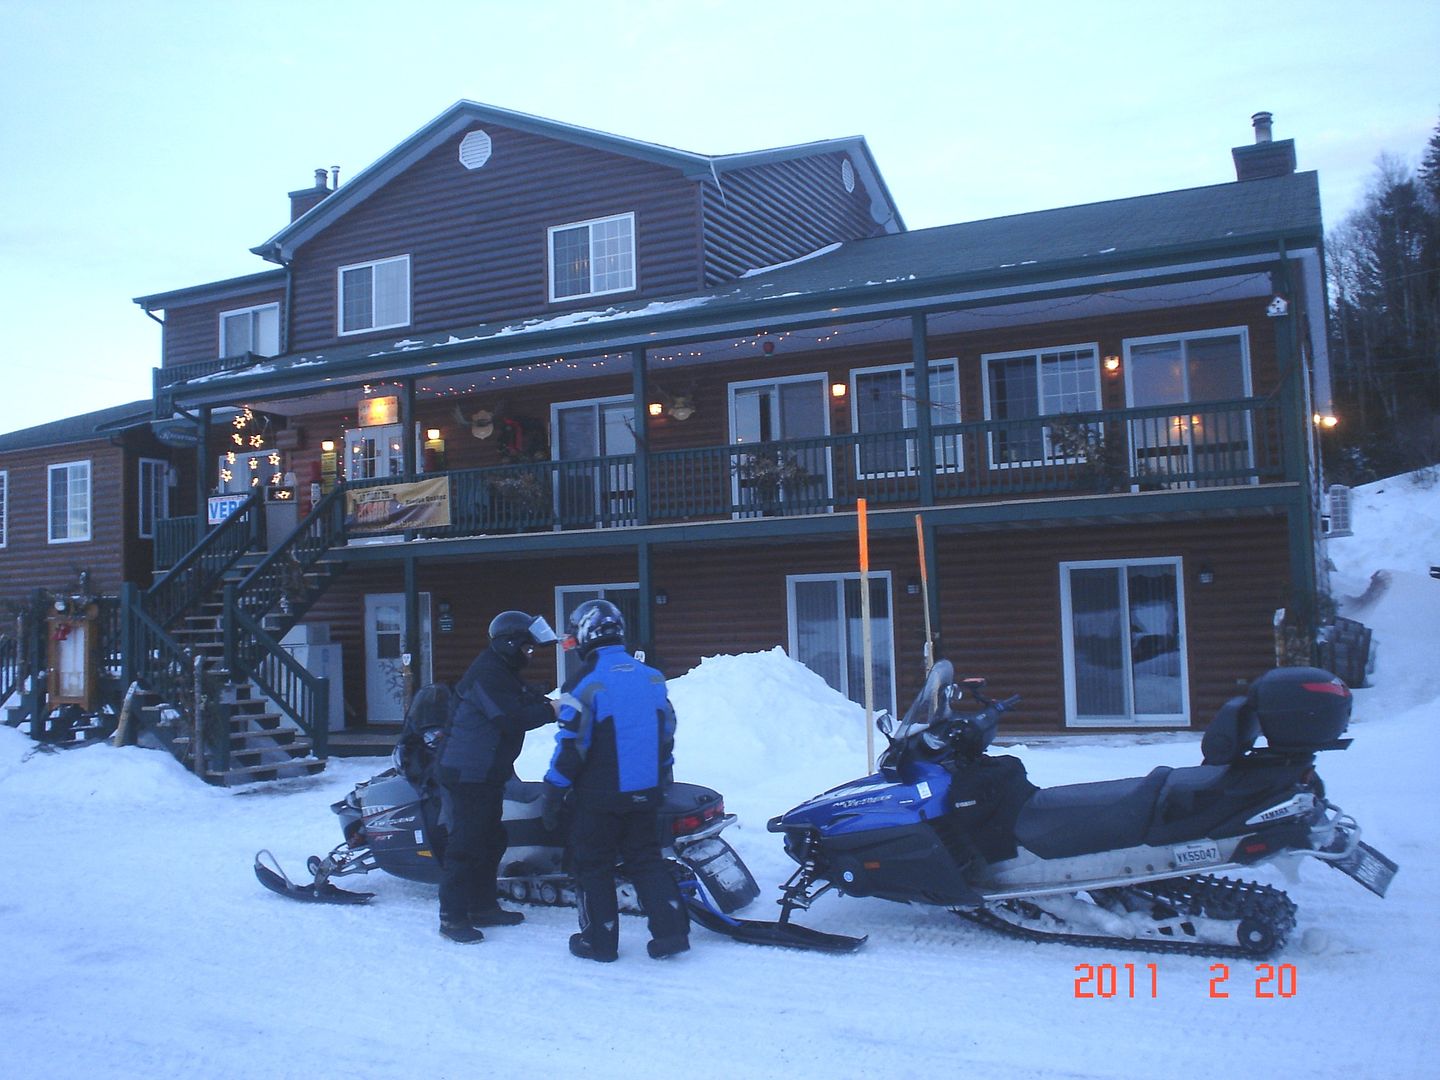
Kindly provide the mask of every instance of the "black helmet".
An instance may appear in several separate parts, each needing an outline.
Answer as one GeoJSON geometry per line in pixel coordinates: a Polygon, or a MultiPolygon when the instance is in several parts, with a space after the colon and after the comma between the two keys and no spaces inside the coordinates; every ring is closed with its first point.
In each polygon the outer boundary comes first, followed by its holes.
{"type": "Polygon", "coordinates": [[[625,623],[622,613],[612,602],[602,599],[593,599],[580,604],[570,615],[568,625],[570,637],[582,658],[586,658],[593,649],[606,644],[623,644],[625,633],[625,623]]]}
{"type": "Polygon", "coordinates": [[[496,615],[489,627],[491,648],[512,666],[517,668],[523,666],[528,658],[528,650],[545,645],[553,645],[557,640],[555,633],[543,616],[532,616],[519,610],[509,610],[496,615]]]}

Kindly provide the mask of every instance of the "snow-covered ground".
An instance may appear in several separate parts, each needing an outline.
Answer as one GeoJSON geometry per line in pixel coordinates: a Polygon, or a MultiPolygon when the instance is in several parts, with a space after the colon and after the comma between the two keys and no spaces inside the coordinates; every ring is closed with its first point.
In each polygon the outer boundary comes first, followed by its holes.
{"type": "MultiPolygon", "coordinates": [[[[1331,542],[1337,596],[1366,598],[1344,609],[1374,628],[1381,647],[1373,687],[1357,692],[1352,748],[1320,762],[1333,798],[1361,820],[1367,839],[1402,865],[1384,902],[1324,866],[1308,865],[1288,891],[1299,905],[1299,929],[1275,963],[1293,965],[1294,996],[1259,997],[1255,964],[1230,963],[1223,998],[1211,996],[1213,961],[1020,943],[966,924],[945,911],[833,896],[820,900],[804,922],[871,938],[859,953],[842,957],[742,946],[695,929],[693,952],[663,965],[645,958],[643,923],[624,920],[621,963],[601,967],[567,955],[572,910],[529,910],[524,926],[490,931],[483,945],[459,948],[437,936],[434,890],[375,873],[362,883],[379,896],[364,908],[298,905],[262,890],[249,870],[255,850],[269,847],[293,873],[340,838],[328,804],[385,764],[378,759],[335,761],[323,776],[233,792],[201,787],[165,754],[104,746],[46,754],[14,729],[0,731],[0,1077],[187,1077],[870,1077],[925,1074],[974,1077],[1436,1076],[1432,1034],[1440,1023],[1440,864],[1434,776],[1440,755],[1440,584],[1426,573],[1440,558],[1440,490],[1397,478],[1356,490],[1354,537],[1331,542]],[[1116,964],[1122,977],[1117,997],[1076,999],[1077,964],[1116,964]],[[1141,972],[1132,998],[1124,974],[1127,961],[1141,972]],[[1147,963],[1156,963],[1158,993],[1151,997],[1147,963]]],[[[749,913],[761,918],[790,867],[766,818],[865,769],[861,713],[778,652],[710,659],[671,685],[679,716],[679,776],[719,788],[742,824],[727,833],[765,889],[749,913]]],[[[1113,778],[1199,761],[1196,735],[1014,747],[1040,785],[1113,778]]],[[[520,774],[538,775],[549,740],[532,736],[520,774]]]]}

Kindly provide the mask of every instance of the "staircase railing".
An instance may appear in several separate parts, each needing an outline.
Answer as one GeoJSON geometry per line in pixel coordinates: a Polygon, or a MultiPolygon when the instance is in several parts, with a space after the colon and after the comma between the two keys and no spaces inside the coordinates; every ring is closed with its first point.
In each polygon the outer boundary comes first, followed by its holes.
{"type": "Polygon", "coordinates": [[[260,545],[263,538],[263,489],[257,486],[249,496],[224,522],[207,534],[167,573],[144,594],[144,606],[162,628],[169,628],[185,612],[195,607],[211,594],[226,573],[242,555],[260,545]]]}
{"type": "Polygon", "coordinates": [[[328,751],[330,684],[329,678],[314,675],[307,670],[237,602],[240,589],[230,584],[225,591],[225,653],[232,677],[248,677],[311,739],[315,757],[324,757],[328,751]]]}
{"type": "Polygon", "coordinates": [[[320,594],[309,589],[304,574],[309,571],[334,547],[345,542],[345,506],[343,489],[337,487],[320,500],[309,515],[240,581],[235,591],[239,602],[250,619],[258,623],[278,609],[285,620],[293,626],[320,594]]]}
{"type": "Polygon", "coordinates": [[[127,686],[131,680],[138,680],[188,717],[190,710],[187,694],[188,682],[193,665],[192,655],[173,638],[161,624],[145,610],[139,591],[134,585],[127,583],[121,586],[120,616],[121,652],[123,657],[122,682],[127,686]]]}
{"type": "Polygon", "coordinates": [[[6,702],[19,686],[20,680],[20,652],[18,639],[8,635],[0,635],[0,708],[6,702]]]}

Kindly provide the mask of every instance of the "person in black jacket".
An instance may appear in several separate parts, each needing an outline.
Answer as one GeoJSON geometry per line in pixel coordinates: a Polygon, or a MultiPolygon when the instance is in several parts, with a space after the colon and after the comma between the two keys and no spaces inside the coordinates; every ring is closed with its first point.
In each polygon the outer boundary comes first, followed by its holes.
{"type": "Polygon", "coordinates": [[[508,838],[502,821],[504,791],[523,745],[525,733],[553,721],[559,704],[524,682],[519,674],[536,648],[556,643],[556,636],[544,618],[508,610],[496,616],[489,626],[490,644],[474,661],[455,688],[456,700],[450,732],[441,755],[439,776],[449,795],[452,823],[444,857],[439,899],[441,934],[455,942],[470,943],[484,939],[480,926],[514,925],[523,921],[524,914],[499,907],[496,880],[508,838]]]}
{"type": "Polygon", "coordinates": [[[651,958],[664,958],[688,950],[689,919],[674,879],[660,851],[658,819],[663,793],[672,780],[675,719],[662,674],[633,658],[624,648],[624,620],[616,606],[606,600],[591,600],[579,606],[570,618],[571,635],[585,665],[561,699],[556,749],[545,777],[544,821],[548,828],[557,828],[566,792],[574,792],[570,844],[576,879],[580,932],[570,937],[569,950],[578,957],[605,962],[618,958],[618,913],[615,872],[618,861],[634,885],[652,937],[647,946],[651,958]]]}

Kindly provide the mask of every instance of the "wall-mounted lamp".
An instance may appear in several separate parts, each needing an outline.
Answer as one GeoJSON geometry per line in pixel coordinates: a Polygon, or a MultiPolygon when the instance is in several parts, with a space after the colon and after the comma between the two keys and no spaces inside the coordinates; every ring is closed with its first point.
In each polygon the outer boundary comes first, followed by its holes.
{"type": "Polygon", "coordinates": [[[848,392],[848,387],[846,383],[842,382],[833,382],[830,387],[831,398],[837,401],[844,399],[848,392]]]}
{"type": "Polygon", "coordinates": [[[657,401],[649,403],[647,407],[647,411],[651,417],[659,418],[663,415],[664,407],[662,403],[657,401]]]}
{"type": "Polygon", "coordinates": [[[1338,417],[1331,414],[1325,414],[1317,413],[1313,415],[1313,421],[1316,426],[1325,429],[1332,429],[1338,425],[1338,417]]]}
{"type": "Polygon", "coordinates": [[[1121,364],[1121,357],[1115,354],[1107,355],[1103,358],[1103,365],[1106,372],[1113,373],[1119,371],[1121,364]]]}
{"type": "Polygon", "coordinates": [[[669,599],[668,592],[662,588],[654,594],[654,603],[658,606],[668,604],[669,599]]]}
{"type": "Polygon", "coordinates": [[[437,428],[428,428],[426,431],[426,436],[427,440],[434,441],[441,439],[441,431],[437,428]]]}
{"type": "Polygon", "coordinates": [[[1199,584],[1206,585],[1214,584],[1215,576],[1213,569],[1208,563],[1200,564],[1197,576],[1197,580],[1199,584]]]}
{"type": "Polygon", "coordinates": [[[321,448],[324,453],[332,453],[335,451],[336,445],[334,440],[323,440],[321,443],[321,448]]]}

